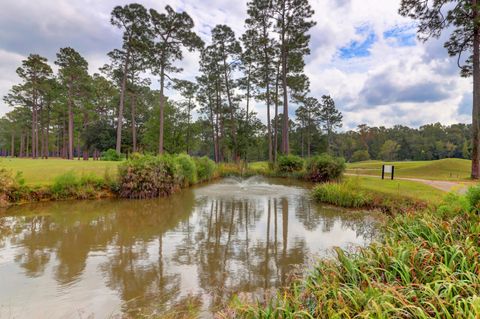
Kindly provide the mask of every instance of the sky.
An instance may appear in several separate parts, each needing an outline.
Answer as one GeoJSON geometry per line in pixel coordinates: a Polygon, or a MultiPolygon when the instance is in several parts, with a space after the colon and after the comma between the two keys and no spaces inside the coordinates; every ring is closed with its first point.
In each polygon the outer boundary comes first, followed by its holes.
{"type": "MultiPolygon", "coordinates": [[[[361,124],[390,127],[397,124],[418,127],[425,124],[437,122],[444,124],[467,123],[471,122],[471,79],[461,79],[455,58],[449,58],[443,46],[447,35],[424,43],[416,39],[416,27],[413,21],[398,14],[400,0],[309,0],[315,12],[316,26],[311,29],[311,53],[306,59],[306,73],[310,80],[310,95],[319,98],[324,94],[331,95],[344,116],[344,129],[353,129],[361,124]]],[[[0,97],[6,95],[11,86],[19,82],[15,70],[30,53],[36,53],[47,57],[53,67],[56,52],[62,47],[70,46],[78,51],[88,60],[91,74],[108,61],[106,53],[121,46],[121,32],[110,24],[110,13],[114,6],[127,4],[132,1],[116,0],[1,0],[0,9],[0,97]]],[[[227,24],[233,29],[238,37],[243,33],[246,14],[246,0],[136,0],[146,7],[162,11],[166,4],[179,11],[185,11],[195,20],[195,31],[209,44],[210,30],[217,24],[227,24]]],[[[184,70],[177,78],[193,80],[198,73],[198,53],[186,53],[183,61],[177,64],[184,70]]],[[[266,118],[265,106],[257,103],[254,107],[262,121],[266,118]]],[[[0,116],[12,109],[1,100],[0,105],[0,116]]],[[[169,91],[169,96],[176,99],[176,92],[169,91]]],[[[294,114],[296,105],[292,104],[290,113],[294,114]]]]}

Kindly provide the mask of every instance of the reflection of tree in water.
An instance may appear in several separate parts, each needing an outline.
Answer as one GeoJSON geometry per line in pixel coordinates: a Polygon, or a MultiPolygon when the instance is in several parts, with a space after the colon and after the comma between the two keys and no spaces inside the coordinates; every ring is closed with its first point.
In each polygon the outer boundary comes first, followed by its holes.
{"type": "Polygon", "coordinates": [[[320,225],[321,227],[321,232],[330,232],[335,224],[340,221],[342,229],[350,229],[354,230],[357,238],[362,238],[366,241],[370,241],[377,237],[378,234],[377,229],[377,219],[366,217],[364,212],[347,211],[342,209],[332,208],[321,206],[304,197],[297,197],[295,206],[296,208],[296,216],[302,223],[306,230],[312,231],[317,230],[320,225]]]}
{"type": "Polygon", "coordinates": [[[288,242],[288,200],[284,198],[280,200],[273,198],[258,200],[227,200],[220,198],[211,200],[200,207],[198,211],[198,220],[196,225],[185,226],[188,231],[188,237],[194,236],[194,240],[185,239],[176,248],[173,260],[182,263],[196,262],[198,268],[199,284],[202,289],[213,296],[213,308],[234,292],[252,292],[260,288],[269,288],[284,283],[286,276],[292,265],[304,262],[307,249],[304,241],[298,241],[290,248],[288,242]],[[195,228],[195,235],[192,235],[192,227],[195,228]]]}

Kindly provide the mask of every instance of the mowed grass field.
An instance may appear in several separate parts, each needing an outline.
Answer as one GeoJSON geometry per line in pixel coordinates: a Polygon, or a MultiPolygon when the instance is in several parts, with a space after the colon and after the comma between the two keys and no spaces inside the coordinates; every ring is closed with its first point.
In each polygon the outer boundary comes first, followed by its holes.
{"type": "Polygon", "coordinates": [[[429,161],[393,162],[369,161],[347,164],[347,173],[351,174],[368,175],[380,176],[381,174],[382,164],[395,165],[395,177],[415,178],[431,180],[458,181],[465,181],[470,179],[471,161],[462,159],[441,159],[443,160],[429,161]]]}
{"type": "Polygon", "coordinates": [[[5,168],[11,171],[15,174],[18,172],[22,172],[22,173],[27,185],[47,185],[52,183],[56,177],[70,171],[75,172],[78,176],[82,176],[84,174],[93,174],[104,177],[107,172],[113,176],[117,173],[117,167],[120,162],[98,161],[90,160],[86,161],[74,159],[75,160],[70,160],[51,158],[46,160],[44,159],[39,159],[1,158],[0,161],[0,168],[5,168]]]}
{"type": "Polygon", "coordinates": [[[425,184],[418,182],[403,180],[381,180],[376,177],[354,176],[347,176],[346,179],[355,181],[361,188],[379,193],[381,193],[419,199],[427,202],[436,203],[440,202],[445,195],[446,192],[425,184]]]}

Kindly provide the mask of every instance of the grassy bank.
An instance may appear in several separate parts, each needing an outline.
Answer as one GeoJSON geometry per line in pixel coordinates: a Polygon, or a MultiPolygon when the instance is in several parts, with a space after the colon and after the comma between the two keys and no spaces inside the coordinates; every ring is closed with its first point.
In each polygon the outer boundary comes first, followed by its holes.
{"type": "Polygon", "coordinates": [[[40,186],[53,184],[56,178],[73,170],[78,175],[94,175],[102,178],[107,170],[109,174],[115,175],[117,172],[117,168],[120,162],[104,161],[95,161],[91,160],[87,161],[79,160],[69,160],[53,158],[48,160],[19,158],[0,158],[0,167],[12,172],[14,175],[21,171],[27,185],[31,186],[40,185],[40,186]]]}
{"type": "Polygon", "coordinates": [[[336,258],[321,260],[308,270],[293,280],[289,286],[265,300],[259,301],[247,296],[235,298],[230,308],[219,314],[219,318],[480,318],[480,250],[478,244],[480,240],[480,218],[478,214],[480,189],[476,189],[464,197],[450,195],[440,207],[434,210],[417,211],[410,214],[399,215],[388,222],[382,241],[352,252],[336,249],[336,258]]]}
{"type": "Polygon", "coordinates": [[[395,162],[367,161],[347,164],[347,172],[353,174],[381,176],[381,172],[382,164],[390,164],[395,166],[395,173],[396,177],[414,178],[433,180],[458,181],[470,180],[471,161],[462,159],[441,159],[443,160],[427,161],[395,162]]]}
{"type": "MultiPolygon", "coordinates": [[[[120,163],[114,162],[79,162],[84,169],[90,163],[89,170],[71,169],[63,173],[47,168],[38,169],[36,175],[43,175],[44,183],[37,184],[26,181],[31,172],[25,176],[22,171],[10,170],[4,167],[0,167],[0,207],[6,207],[13,204],[28,202],[39,201],[73,199],[90,199],[110,197],[137,198],[147,198],[167,196],[180,189],[197,183],[206,181],[218,176],[215,163],[206,157],[200,158],[193,158],[185,154],[178,155],[148,156],[139,155],[120,163]],[[116,167],[112,174],[110,167],[116,167]]],[[[75,162],[63,160],[62,166],[71,168],[77,166],[75,162]]],[[[56,160],[37,160],[36,164],[43,165],[51,163],[55,164],[56,160]]]]}

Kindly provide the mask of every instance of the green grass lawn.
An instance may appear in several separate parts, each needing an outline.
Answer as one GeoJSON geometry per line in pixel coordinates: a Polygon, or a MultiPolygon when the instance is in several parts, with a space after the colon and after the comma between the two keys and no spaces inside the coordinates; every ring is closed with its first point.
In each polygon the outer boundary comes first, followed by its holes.
{"type": "Polygon", "coordinates": [[[375,177],[352,176],[348,176],[345,178],[358,182],[359,187],[376,192],[407,197],[420,199],[432,203],[437,203],[442,200],[446,193],[423,183],[403,180],[381,180],[375,177]]]}
{"type": "Polygon", "coordinates": [[[441,159],[443,160],[429,161],[393,162],[369,161],[347,164],[347,173],[355,174],[380,176],[382,164],[388,164],[395,165],[395,175],[399,177],[418,178],[422,179],[454,181],[468,180],[470,177],[471,161],[462,159],[441,159]]]}
{"type": "Polygon", "coordinates": [[[18,172],[22,172],[26,182],[29,185],[47,185],[52,183],[56,177],[69,171],[73,171],[80,176],[83,174],[88,174],[92,173],[103,177],[107,169],[111,175],[117,174],[117,167],[120,162],[98,161],[91,160],[87,161],[80,160],[50,159],[46,160],[38,159],[20,159],[16,158],[12,159],[8,158],[2,158],[0,161],[0,167],[10,170],[15,174],[18,172]]]}

